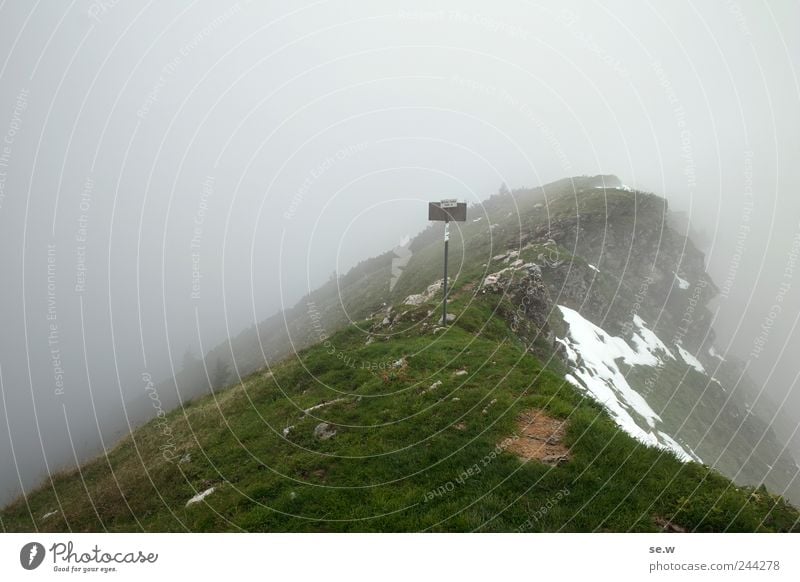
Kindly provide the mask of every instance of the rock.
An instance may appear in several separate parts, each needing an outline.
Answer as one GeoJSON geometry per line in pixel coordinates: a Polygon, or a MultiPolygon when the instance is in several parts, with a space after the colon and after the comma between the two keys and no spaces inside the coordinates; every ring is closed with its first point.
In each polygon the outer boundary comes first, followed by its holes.
{"type": "Polygon", "coordinates": [[[421,294],[412,294],[405,299],[403,303],[407,305],[418,306],[425,302],[425,297],[421,294]]]}
{"type": "Polygon", "coordinates": [[[567,455],[559,454],[554,454],[552,455],[546,455],[541,458],[542,463],[549,464],[549,465],[558,466],[568,462],[568,458],[567,455]]]}
{"type": "Polygon", "coordinates": [[[494,261],[501,261],[507,258],[508,257],[508,253],[504,253],[506,254],[499,254],[495,256],[493,256],[491,260],[494,261]]]}
{"type": "Polygon", "coordinates": [[[442,385],[444,383],[440,380],[439,380],[435,382],[429,387],[428,391],[431,391],[436,389],[442,385]]]}
{"type": "Polygon", "coordinates": [[[655,522],[658,526],[662,528],[662,531],[674,533],[686,533],[687,531],[685,528],[667,519],[660,517],[656,517],[655,522]]]}
{"type": "Polygon", "coordinates": [[[337,434],[337,431],[328,423],[323,422],[317,425],[314,430],[314,437],[320,440],[327,440],[331,438],[337,434]]]}
{"type": "Polygon", "coordinates": [[[468,374],[467,370],[465,369],[460,369],[455,372],[454,375],[458,377],[459,376],[463,376],[468,374]]]}
{"type": "Polygon", "coordinates": [[[522,264],[523,266],[523,261],[522,259],[518,259],[514,261],[509,265],[513,268],[516,268],[521,266],[522,264]]]}
{"type": "Polygon", "coordinates": [[[337,398],[337,399],[326,401],[308,408],[303,411],[304,415],[307,415],[312,412],[321,408],[328,406],[348,400],[345,398],[337,398]]]}
{"type": "Polygon", "coordinates": [[[393,362],[392,366],[395,368],[404,368],[408,366],[408,365],[407,361],[405,357],[403,357],[394,362],[393,362]]]}
{"type": "Polygon", "coordinates": [[[283,436],[286,437],[294,427],[294,425],[292,425],[284,428],[282,432],[283,436]]]}
{"type": "Polygon", "coordinates": [[[509,268],[505,268],[500,271],[487,275],[483,281],[482,288],[493,291],[499,290],[498,284],[506,273],[509,271],[509,268]]]}
{"type": "MultiPolygon", "coordinates": [[[[407,305],[418,306],[426,302],[431,301],[438,292],[442,290],[443,286],[443,279],[440,279],[427,287],[423,293],[409,295],[403,302],[407,305]]],[[[448,282],[452,281],[448,276],[448,282]]]]}
{"type": "Polygon", "coordinates": [[[211,487],[189,499],[186,505],[187,507],[196,503],[198,503],[203,500],[209,495],[215,491],[215,487],[211,487]]]}
{"type": "Polygon", "coordinates": [[[187,463],[191,461],[191,456],[189,453],[185,453],[181,458],[180,457],[179,464],[182,464],[187,463]]]}
{"type": "Polygon", "coordinates": [[[390,324],[391,322],[389,318],[388,317],[384,317],[384,318],[382,321],[381,325],[386,326],[390,324]]]}
{"type": "Polygon", "coordinates": [[[374,338],[371,334],[367,339],[365,343],[365,345],[369,345],[373,343],[374,342],[374,338]]]}
{"type": "Polygon", "coordinates": [[[446,316],[446,320],[448,323],[453,322],[455,321],[456,317],[456,315],[452,313],[448,313],[446,316]]]}
{"type": "Polygon", "coordinates": [[[436,334],[446,328],[439,326],[435,327],[434,327],[432,334],[436,334]]]}

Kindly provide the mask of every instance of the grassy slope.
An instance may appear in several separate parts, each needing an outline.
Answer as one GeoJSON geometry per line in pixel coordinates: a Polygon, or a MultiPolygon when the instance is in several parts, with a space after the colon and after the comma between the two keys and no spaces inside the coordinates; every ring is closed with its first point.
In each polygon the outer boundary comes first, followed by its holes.
{"type": "MultiPolygon", "coordinates": [[[[654,531],[656,518],[665,518],[684,527],[701,531],[785,531],[797,527],[798,512],[762,490],[739,488],[715,472],[696,464],[681,464],[669,454],[642,446],[617,429],[597,405],[583,398],[564,381],[557,362],[545,367],[522,347],[499,318],[490,317],[498,298],[485,296],[465,306],[470,293],[460,293],[452,308],[461,318],[444,334],[423,333],[417,323],[387,340],[365,344],[364,335],[354,325],[332,336],[329,345],[318,344],[273,368],[272,375],[259,370],[239,385],[206,397],[168,415],[165,424],[155,420],[133,434],[106,456],[64,475],[0,513],[5,531],[186,531],[514,531],[521,527],[527,531],[654,531]],[[495,446],[515,431],[515,417],[532,406],[569,420],[568,439],[574,459],[557,469],[532,461],[525,463],[495,446]],[[327,441],[314,440],[313,429],[322,420],[338,425],[338,435],[327,441]],[[190,454],[190,462],[166,462],[158,447],[175,443],[177,456],[190,454]],[[212,486],[218,489],[203,502],[185,508],[188,498],[212,486]],[[335,398],[347,399],[303,417],[301,409],[335,398]],[[409,366],[395,370],[390,363],[405,356],[409,366]],[[435,380],[443,380],[439,389],[422,394],[435,380]],[[43,521],[42,516],[60,507],[62,512],[43,521]],[[463,366],[470,373],[457,377],[452,373],[463,366]],[[285,440],[282,429],[294,425],[285,440]]],[[[424,305],[408,319],[427,314],[424,305]]]]}

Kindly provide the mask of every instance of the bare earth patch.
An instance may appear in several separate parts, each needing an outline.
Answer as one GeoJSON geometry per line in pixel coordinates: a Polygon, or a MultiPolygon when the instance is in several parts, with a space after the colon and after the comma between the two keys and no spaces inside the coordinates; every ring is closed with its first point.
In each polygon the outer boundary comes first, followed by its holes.
{"type": "Polygon", "coordinates": [[[566,430],[566,422],[548,415],[540,409],[532,409],[522,413],[517,422],[517,430],[516,434],[503,440],[499,446],[524,460],[535,460],[553,466],[562,465],[570,460],[570,450],[562,443],[566,430]]]}

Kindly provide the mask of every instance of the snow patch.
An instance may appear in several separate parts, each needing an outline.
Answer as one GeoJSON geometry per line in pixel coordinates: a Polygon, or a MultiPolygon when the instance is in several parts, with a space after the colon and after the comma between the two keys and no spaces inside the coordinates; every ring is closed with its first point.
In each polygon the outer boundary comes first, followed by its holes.
{"type": "Polygon", "coordinates": [[[683,360],[690,366],[700,373],[707,374],[703,366],[700,361],[681,346],[682,345],[677,345],[677,348],[683,360]]]}
{"type": "Polygon", "coordinates": [[[634,315],[634,323],[639,331],[633,335],[631,339],[635,346],[638,353],[648,353],[653,358],[658,361],[648,365],[658,365],[664,362],[659,357],[662,353],[673,360],[676,358],[667,347],[653,331],[646,327],[646,323],[639,315],[634,315]]]}
{"type": "Polygon", "coordinates": [[[690,283],[684,279],[679,276],[676,272],[673,272],[676,281],[678,285],[681,290],[688,290],[690,286],[690,283]]]}
{"type": "Polygon", "coordinates": [[[710,346],[708,350],[708,354],[712,357],[716,358],[723,362],[725,362],[726,361],[724,357],[715,350],[714,345],[710,346]]]}
{"type": "Polygon", "coordinates": [[[656,429],[656,425],[662,420],[642,396],[631,387],[616,362],[621,359],[628,365],[660,366],[663,362],[661,355],[675,359],[666,347],[638,316],[633,319],[638,331],[633,336],[634,347],[630,346],[623,338],[612,336],[570,308],[558,305],[563,317],[569,328],[567,338],[557,340],[565,347],[567,356],[573,366],[573,373],[566,375],[566,379],[580,390],[588,392],[592,397],[603,405],[621,429],[644,444],[671,451],[684,461],[699,460],[694,454],[689,452],[668,435],[656,429]],[[641,418],[646,429],[636,421],[635,417],[641,418]]]}

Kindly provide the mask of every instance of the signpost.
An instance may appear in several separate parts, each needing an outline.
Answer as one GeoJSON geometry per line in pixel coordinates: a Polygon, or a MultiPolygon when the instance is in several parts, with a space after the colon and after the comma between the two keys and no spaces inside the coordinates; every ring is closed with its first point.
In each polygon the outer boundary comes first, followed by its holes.
{"type": "Polygon", "coordinates": [[[463,202],[459,202],[455,199],[445,199],[438,202],[430,202],[428,208],[429,220],[444,222],[444,265],[443,294],[442,305],[443,303],[442,324],[445,327],[447,323],[447,311],[448,277],[447,271],[448,265],[449,227],[450,220],[462,222],[466,221],[466,211],[467,205],[463,202]]]}

